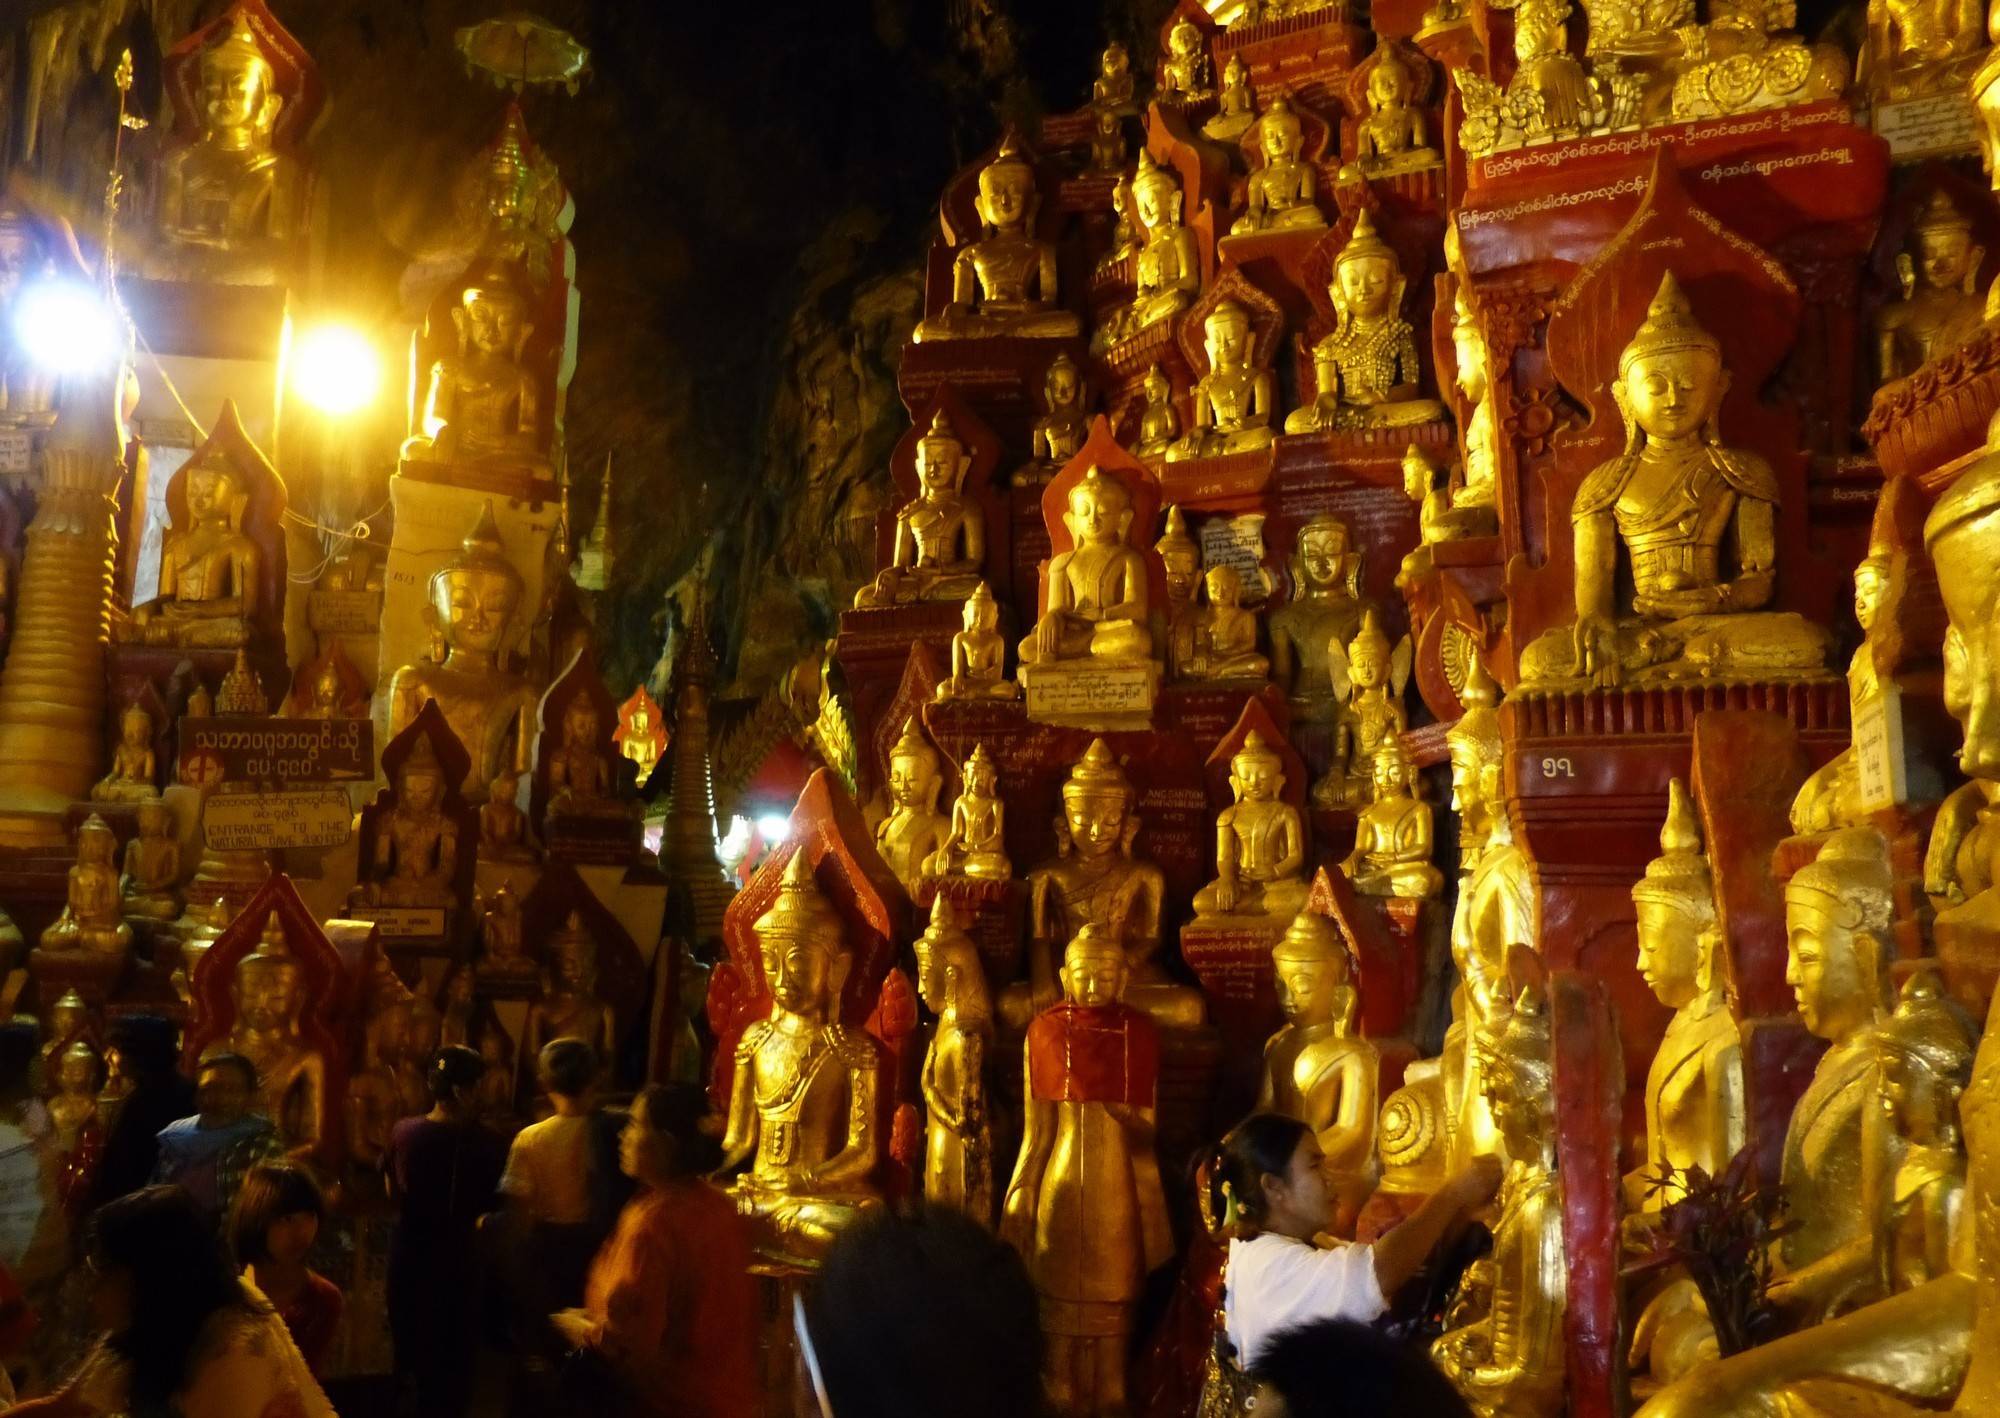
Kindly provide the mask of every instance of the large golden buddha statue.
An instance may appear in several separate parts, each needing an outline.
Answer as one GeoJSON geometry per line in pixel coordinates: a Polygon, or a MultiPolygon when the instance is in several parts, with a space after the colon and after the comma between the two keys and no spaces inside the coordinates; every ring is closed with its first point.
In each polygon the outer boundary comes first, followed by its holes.
{"type": "Polygon", "coordinates": [[[1286,1022],[1266,1043],[1258,1107],[1300,1119],[1313,1128],[1324,1152],[1329,1172],[1338,1179],[1360,1181],[1373,1172],[1381,1051],[1357,1032],[1359,998],[1354,965],[1343,940],[1330,918],[1302,909],[1271,951],[1279,1006],[1286,1022]]]}
{"type": "Polygon", "coordinates": [[[1350,237],[1335,258],[1335,276],[1328,290],[1336,316],[1336,328],[1313,346],[1316,392],[1314,401],[1294,411],[1285,422],[1286,432],[1400,426],[1442,419],[1445,411],[1440,402],[1417,395],[1421,371],[1413,327],[1400,313],[1406,282],[1394,251],[1378,234],[1366,208],[1357,217],[1350,237]]]}
{"type": "Polygon", "coordinates": [[[975,205],[983,226],[982,235],[959,250],[952,261],[952,301],[936,315],[919,323],[912,338],[918,342],[971,337],[1075,337],[1082,330],[1078,316],[1057,306],[1057,269],[1054,245],[1035,237],[1033,229],[1037,198],[1035,169],[1009,138],[979,176],[975,205]]]}
{"type": "Polygon", "coordinates": [[[1985,316],[1985,295],[1976,287],[1985,249],[1973,241],[1972,223],[1942,187],[1934,189],[1908,230],[1905,249],[1895,257],[1902,297],[1885,303],[1874,317],[1877,379],[1884,384],[1907,376],[1929,361],[1956,350],[1977,333],[1985,316]]]}
{"type": "Polygon", "coordinates": [[[546,472],[549,467],[541,382],[523,361],[533,331],[529,293],[515,267],[499,263],[479,271],[464,287],[452,314],[459,348],[432,363],[421,420],[421,432],[405,442],[402,453],[404,460],[546,472]]]}
{"type": "Polygon", "coordinates": [[[446,648],[442,662],[424,660],[398,668],[390,684],[390,731],[392,736],[410,725],[426,700],[434,700],[471,759],[462,790],[469,802],[484,802],[493,777],[515,761],[515,741],[536,697],[526,678],[507,669],[502,658],[511,640],[510,627],[523,593],[522,576],[504,556],[490,500],[461,545],[461,552],[431,576],[429,587],[433,625],[446,648]]]}
{"type": "Polygon", "coordinates": [[[963,483],[972,459],[942,407],[916,448],[915,470],[919,486],[918,496],[898,510],[891,565],[855,594],[856,607],[882,606],[920,600],[954,600],[969,595],[979,586],[985,551],[985,523],[982,511],[964,492],[963,483]]]}
{"type": "Polygon", "coordinates": [[[871,1181],[882,1150],[877,1117],[878,1051],[870,1037],[839,1022],[840,993],[852,961],[842,921],[819,890],[805,852],[798,851],[787,864],[777,898],[754,925],[771,1000],[770,1015],[748,1027],[737,1044],[724,1147],[724,1168],[750,1167],[731,1187],[739,1208],[755,1225],[761,1253],[808,1264],[822,1256],[841,1228],[880,1204],[871,1181]]]}
{"type": "Polygon", "coordinates": [[[1192,425],[1180,441],[1168,447],[1165,456],[1166,462],[1252,451],[1268,447],[1276,436],[1269,423],[1274,410],[1276,382],[1272,370],[1252,364],[1253,333],[1248,311],[1234,300],[1224,298],[1211,309],[1203,320],[1204,344],[1210,364],[1207,373],[1194,385],[1192,425]]]}
{"type": "Polygon", "coordinates": [[[157,599],[133,607],[130,621],[121,627],[121,638],[138,643],[186,648],[241,648],[250,642],[254,622],[263,608],[259,605],[262,552],[240,529],[254,471],[243,464],[250,452],[232,408],[226,408],[216,433],[183,472],[187,521],[166,530],[160,555],[157,599]],[[238,438],[225,437],[232,425],[238,438]]]}
{"type": "Polygon", "coordinates": [[[1246,211],[1232,224],[1231,235],[1284,231],[1315,231],[1325,229],[1326,220],[1316,203],[1317,175],[1311,162],[1301,158],[1302,121],[1282,96],[1271,103],[1256,125],[1264,163],[1250,174],[1246,187],[1246,211]]]}
{"type": "Polygon", "coordinates": [[[1099,353],[1184,310],[1200,289],[1201,273],[1193,236],[1183,224],[1181,187],[1172,172],[1156,163],[1149,150],[1142,148],[1130,188],[1130,201],[1142,241],[1136,253],[1135,290],[1132,303],[1101,318],[1093,337],[1092,348],[1099,353]]]}
{"type": "Polygon", "coordinates": [[[297,1158],[311,1154],[328,1127],[327,1060],[302,1035],[299,1018],[306,1002],[299,963],[293,954],[275,909],[266,921],[257,947],[237,964],[231,994],[235,1007],[235,1023],[226,1039],[226,1049],[251,1061],[259,1084],[251,1107],[272,1122],[285,1148],[297,1158]]]}
{"type": "Polygon", "coordinates": [[[1728,381],[1718,340],[1697,323],[1671,272],[1664,276],[1644,321],[1620,356],[1614,394],[1627,426],[1627,451],[1594,469],[1579,488],[1571,511],[1575,550],[1575,623],[1546,631],[1522,652],[1519,671],[1523,688],[1556,689],[1730,676],[1797,677],[1821,670],[1826,655],[1827,634],[1795,613],[1766,611],[1775,590],[1777,480],[1761,456],[1722,444],[1715,420],[1728,381]],[[1629,606],[1621,603],[1622,574],[1629,574],[1634,592],[1629,606]]]}
{"type": "Polygon", "coordinates": [[[1305,840],[1301,812],[1282,798],[1285,782],[1282,759],[1257,730],[1250,731],[1230,763],[1229,783],[1235,801],[1218,814],[1216,826],[1216,878],[1194,894],[1193,909],[1197,917],[1246,916],[1290,919],[1303,909],[1310,888],[1304,876],[1305,840]]]}
{"type": "Polygon", "coordinates": [[[221,40],[201,53],[199,101],[202,131],[191,144],[171,151],[161,164],[157,226],[167,245],[155,275],[238,284],[267,284],[283,280],[294,260],[296,245],[308,225],[309,180],[300,160],[274,147],[273,129],[286,99],[275,90],[275,71],[257,41],[247,16],[239,13],[221,40]]]}
{"type": "Polygon", "coordinates": [[[1131,662],[1147,660],[1153,645],[1147,622],[1147,569],[1141,555],[1126,541],[1132,514],[1131,497],[1123,483],[1093,465],[1069,491],[1064,522],[1074,540],[1073,548],[1055,555],[1048,565],[1045,608],[1032,633],[1019,645],[1019,660],[1023,667],[1076,659],[1131,662]]]}

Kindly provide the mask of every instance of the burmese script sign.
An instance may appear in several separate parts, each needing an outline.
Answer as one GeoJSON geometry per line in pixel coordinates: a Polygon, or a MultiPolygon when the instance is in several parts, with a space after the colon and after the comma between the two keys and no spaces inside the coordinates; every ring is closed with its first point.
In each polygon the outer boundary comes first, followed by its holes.
{"type": "Polygon", "coordinates": [[[1964,87],[1927,97],[1900,102],[1878,104],[1873,111],[1874,131],[1888,143],[1893,158],[1903,162],[1938,155],[1977,152],[1978,125],[1970,94],[1964,87]]]}
{"type": "Polygon", "coordinates": [[[1108,716],[1146,718],[1153,708],[1159,669],[1150,663],[1102,664],[1085,661],[1053,667],[1033,667],[1025,677],[1027,706],[1030,717],[1055,721],[1085,721],[1108,716]]]}
{"type": "Polygon", "coordinates": [[[1878,693],[1854,704],[1852,714],[1852,740],[1860,805],[1865,811],[1876,812],[1896,806],[1907,799],[1900,691],[1893,685],[1883,685],[1878,693]]]}
{"type": "Polygon", "coordinates": [[[376,923],[384,937],[399,939],[425,939],[445,936],[448,915],[443,907],[365,906],[351,910],[350,915],[376,923]]]}
{"type": "Polygon", "coordinates": [[[196,784],[230,783],[331,783],[372,779],[374,771],[371,721],[365,720],[320,720],[231,717],[181,720],[178,726],[180,781],[196,784]]]}
{"type": "Polygon", "coordinates": [[[258,793],[216,793],[208,795],[202,807],[202,828],[207,847],[220,850],[263,850],[336,847],[348,840],[353,816],[345,789],[334,787],[320,788],[258,793]]]}

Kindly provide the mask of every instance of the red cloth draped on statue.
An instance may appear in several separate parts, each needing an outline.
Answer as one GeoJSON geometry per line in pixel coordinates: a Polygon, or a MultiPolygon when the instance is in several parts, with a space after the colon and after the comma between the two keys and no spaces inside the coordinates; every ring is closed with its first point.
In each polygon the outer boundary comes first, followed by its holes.
{"type": "Polygon", "coordinates": [[[1095,1102],[1154,1107],[1158,1078],[1158,1041],[1153,1022],[1144,1013],[1123,1004],[1086,1007],[1064,1000],[1033,1018],[1026,1035],[1032,1099],[1047,1102],[1095,1102]]]}

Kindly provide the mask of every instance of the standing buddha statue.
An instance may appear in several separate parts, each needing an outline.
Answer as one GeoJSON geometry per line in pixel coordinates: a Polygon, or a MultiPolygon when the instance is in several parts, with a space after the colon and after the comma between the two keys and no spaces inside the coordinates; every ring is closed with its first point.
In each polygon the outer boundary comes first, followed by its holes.
{"type": "Polygon", "coordinates": [[[924,863],[924,875],[938,877],[951,876],[982,880],[1008,880],[1013,870],[1006,853],[1004,838],[1004,803],[998,795],[998,768],[983,744],[976,744],[963,769],[963,789],[952,807],[949,831],[935,853],[924,863]]]}
{"type": "Polygon", "coordinates": [[[1314,402],[1295,411],[1285,422],[1286,432],[1401,426],[1442,420],[1445,411],[1438,401],[1417,396],[1421,371],[1413,327],[1400,314],[1406,282],[1393,249],[1377,235],[1371,215],[1364,208],[1335,261],[1335,277],[1328,290],[1336,315],[1336,329],[1315,344],[1313,354],[1317,392],[1314,402]]]}
{"type": "Polygon", "coordinates": [[[1195,635],[1202,556],[1201,547],[1188,532],[1183,514],[1177,503],[1167,508],[1163,533],[1153,546],[1164,571],[1165,602],[1160,616],[1165,637],[1165,665],[1169,677],[1178,681],[1191,668],[1195,657],[1195,635]]]}
{"type": "Polygon", "coordinates": [[[1357,814],[1355,847],[1341,866],[1359,895],[1419,900],[1437,898],[1443,891],[1443,875],[1432,862],[1434,835],[1432,807],[1414,794],[1409,755],[1398,734],[1383,737],[1371,758],[1372,798],[1357,814]]]}
{"type": "Polygon", "coordinates": [[[1209,371],[1194,385],[1192,426],[1184,437],[1166,451],[1166,462],[1252,451],[1268,448],[1276,436],[1269,425],[1275,402],[1275,376],[1269,368],[1251,364],[1253,335],[1248,311],[1235,300],[1224,298],[1207,313],[1203,325],[1209,371]]]}
{"type": "Polygon", "coordinates": [[[963,483],[972,459],[943,408],[938,409],[929,431],[919,440],[914,461],[919,494],[897,511],[891,565],[855,594],[855,607],[883,606],[914,601],[953,600],[970,594],[979,583],[985,554],[985,524],[983,511],[964,494],[963,483]]]}
{"type": "Polygon", "coordinates": [[[614,1059],[619,1042],[613,1009],[597,992],[597,942],[584,925],[579,912],[573,909],[548,945],[549,970],[539,999],[531,1006],[526,1019],[526,1058],[535,1058],[543,1046],[557,1038],[579,1039],[590,1045],[603,1065],[614,1059]]]}
{"type": "Polygon", "coordinates": [[[1064,998],[1035,1015],[1024,1044],[1024,1132],[1003,1212],[1002,1236],[1021,1254],[1040,1298],[1045,1383],[1053,1408],[1067,1418],[1124,1413],[1126,1350],[1145,1277],[1174,1253],[1154,1147],[1160,1046],[1153,1021],[1121,999],[1127,976],[1126,954],[1116,934],[1087,924],[1067,945],[1061,974],[1064,998]]]}
{"type": "Polygon", "coordinates": [[[1304,908],[1309,888],[1304,876],[1305,838],[1301,813],[1281,796],[1285,785],[1282,759],[1257,730],[1251,730],[1231,762],[1229,782],[1235,800],[1217,816],[1216,878],[1194,894],[1193,909],[1197,917],[1242,916],[1290,919],[1304,908]]]}
{"type": "Polygon", "coordinates": [[[1386,41],[1378,46],[1378,56],[1366,82],[1368,110],[1356,126],[1352,159],[1340,169],[1339,180],[1344,183],[1394,176],[1440,166],[1442,159],[1438,150],[1428,145],[1427,125],[1423,109],[1414,100],[1416,77],[1400,45],[1386,41]]]}
{"type": "Polygon", "coordinates": [[[1547,630],[1521,653],[1520,678],[1524,687],[1554,689],[1749,675],[1786,678],[1815,675],[1825,663],[1826,633],[1796,613],[1765,611],[1775,591],[1778,481],[1761,456],[1722,443],[1715,421],[1727,383],[1720,342],[1699,324],[1671,272],[1664,275],[1644,321],[1621,354],[1613,392],[1627,425],[1627,449],[1587,475],[1573,502],[1575,622],[1547,630]],[[1634,592],[1629,607],[1621,603],[1621,548],[1634,592]]]}
{"type": "Polygon", "coordinates": [[[115,834],[102,818],[93,813],[76,831],[76,862],[68,869],[65,907],[59,917],[41,933],[40,946],[45,951],[83,950],[97,955],[121,957],[132,947],[133,928],[123,920],[118,870],[114,862],[117,844],[115,834]]]}
{"type": "Polygon", "coordinates": [[[1313,721],[1327,718],[1336,706],[1328,666],[1328,646],[1351,642],[1372,602],[1361,595],[1362,556],[1353,546],[1350,530],[1336,514],[1322,512],[1302,523],[1296,533],[1294,553],[1288,563],[1292,588],[1290,600],[1271,614],[1269,624],[1274,679],[1287,690],[1297,711],[1313,721]]]}
{"type": "Polygon", "coordinates": [[[1497,466],[1501,444],[1491,376],[1491,355],[1471,301],[1469,285],[1460,278],[1454,297],[1454,315],[1451,329],[1456,387],[1472,407],[1463,424],[1461,441],[1462,453],[1459,480],[1448,496],[1448,513],[1427,519],[1436,526],[1436,535],[1426,534],[1432,540],[1491,535],[1497,528],[1495,507],[1497,466]]]}
{"type": "Polygon", "coordinates": [[[284,1147],[295,1158],[304,1159],[317,1148],[328,1126],[327,1062],[318,1049],[307,1043],[300,1029],[301,1012],[306,1002],[299,963],[293,955],[276,910],[267,919],[256,948],[237,963],[231,990],[236,1019],[223,1047],[250,1061],[259,1083],[251,1109],[271,1121],[284,1147]]]}
{"type": "Polygon", "coordinates": [[[999,607],[983,579],[976,584],[962,606],[962,629],[951,637],[951,674],[939,684],[934,696],[940,701],[961,698],[1015,699],[1019,696],[1019,686],[1005,677],[1006,641],[998,629],[999,607]]]}
{"type": "Polygon", "coordinates": [[[986,1071],[992,1036],[991,1008],[982,961],[973,943],[956,921],[949,901],[941,892],[933,902],[929,926],[914,944],[919,994],[937,1021],[923,1064],[920,1087],[928,1115],[922,1193],[927,1204],[960,1210],[985,1227],[993,1224],[995,1197],[994,1163],[986,1071]]]}
{"type": "Polygon", "coordinates": [[[1247,210],[1231,225],[1232,236],[1266,232],[1323,230],[1328,223],[1316,203],[1317,177],[1312,163],[1300,157],[1304,133],[1300,119],[1282,96],[1274,99],[1256,125],[1264,158],[1262,166],[1250,174],[1246,189],[1247,210]]]}
{"type": "Polygon", "coordinates": [[[760,1253],[809,1264],[817,1260],[845,1226],[881,1205],[871,1182],[882,1148],[876,1113],[880,1058],[872,1038],[839,1022],[839,1000],[852,960],[842,921],[821,893],[802,849],[787,863],[777,898],[754,926],[771,1002],[769,1017],[750,1024],[736,1045],[724,1148],[724,1168],[749,1167],[731,1186],[740,1211],[752,1221],[760,1253]]]}
{"type": "Polygon", "coordinates": [[[437,359],[430,370],[419,432],[405,442],[401,455],[406,461],[507,468],[546,474],[549,464],[542,381],[523,359],[534,330],[529,293],[515,267],[504,263],[487,266],[466,283],[452,312],[458,349],[437,359]]]}
{"type": "Polygon", "coordinates": [[[1398,736],[1409,728],[1402,700],[1415,650],[1407,634],[1392,648],[1373,608],[1364,612],[1360,629],[1344,649],[1334,640],[1327,647],[1328,674],[1338,708],[1334,746],[1328,770],[1312,788],[1314,805],[1331,808],[1358,806],[1367,801],[1373,787],[1373,756],[1385,738],[1398,736]]]}
{"type": "Polygon", "coordinates": [[[976,208],[983,225],[981,236],[955,253],[952,266],[952,300],[940,313],[919,323],[912,338],[917,342],[981,337],[1058,338],[1078,336],[1082,327],[1076,315],[1058,307],[1055,246],[1033,235],[1037,199],[1035,170],[1010,137],[979,175],[976,208]]]}
{"type": "Polygon", "coordinates": [[[1985,317],[1985,298],[1976,287],[1985,250],[1972,239],[1972,220],[1959,210],[1943,187],[1935,188],[1909,229],[1905,249],[1895,257],[1902,297],[1885,303],[1874,317],[1877,377],[1885,385],[1909,375],[1926,363],[1960,348],[1978,332],[1985,317]]]}
{"type": "Polygon", "coordinates": [[[1272,950],[1278,1004],[1286,1022],[1266,1043],[1257,1111],[1271,1111],[1299,1119],[1312,1128],[1323,1149],[1328,1171],[1337,1182],[1362,1182],[1373,1173],[1379,1095],[1380,1050],[1356,1031],[1359,997],[1353,960],[1330,918],[1301,909],[1272,950]]]}
{"type": "Polygon", "coordinates": [[[1153,647],[1147,623],[1147,569],[1139,553],[1126,542],[1132,514],[1131,497],[1123,483],[1093,465],[1070,490],[1064,521],[1075,543],[1070,550],[1056,554],[1048,564],[1045,608],[1032,633],[1019,644],[1019,660],[1024,667],[1071,659],[1133,662],[1146,660],[1153,647]]]}
{"type": "Polygon", "coordinates": [[[1130,187],[1130,202],[1142,240],[1136,252],[1135,289],[1131,304],[1104,316],[1093,335],[1092,350],[1100,353],[1185,309],[1200,289],[1201,271],[1193,237],[1183,224],[1183,194],[1173,173],[1155,162],[1148,149],[1142,148],[1130,187]]]}
{"type": "Polygon", "coordinates": [[[875,830],[875,844],[892,872],[914,898],[926,864],[950,837],[950,819],[938,811],[938,799],[944,783],[940,757],[924,736],[914,713],[907,718],[899,738],[890,749],[886,787],[891,809],[875,830]]]}

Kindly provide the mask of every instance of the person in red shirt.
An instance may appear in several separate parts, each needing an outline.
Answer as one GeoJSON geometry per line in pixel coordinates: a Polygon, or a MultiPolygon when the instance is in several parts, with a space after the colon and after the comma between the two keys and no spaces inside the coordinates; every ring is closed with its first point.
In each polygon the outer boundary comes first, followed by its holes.
{"type": "Polygon", "coordinates": [[[255,1165],[247,1174],[233,1204],[228,1233],[234,1253],[247,1278],[269,1300],[285,1324],[315,1377],[322,1377],[345,1303],[340,1288],[306,1265],[306,1259],[317,1238],[325,1213],[325,1199],[308,1170],[287,1161],[255,1165]]]}
{"type": "Polygon", "coordinates": [[[622,1411],[637,1418],[754,1418],[760,1409],[755,1348],[758,1326],[749,1234],[731,1199],[702,1176],[717,1163],[715,1143],[698,1128],[707,1105],[705,1093],[694,1085],[652,1085],[638,1094],[620,1138],[620,1166],[640,1186],[590,1268],[583,1309],[563,1311],[551,1317],[568,1342],[602,1360],[616,1377],[622,1411]]]}

